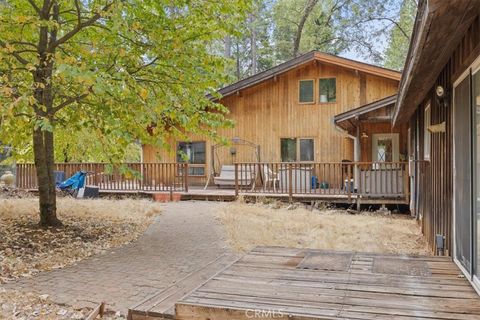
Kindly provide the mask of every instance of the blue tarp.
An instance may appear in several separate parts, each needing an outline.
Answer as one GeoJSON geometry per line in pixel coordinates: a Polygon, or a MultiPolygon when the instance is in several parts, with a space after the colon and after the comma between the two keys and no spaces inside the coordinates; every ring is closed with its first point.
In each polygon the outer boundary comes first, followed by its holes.
{"type": "Polygon", "coordinates": [[[87,171],[79,171],[72,176],[66,180],[58,184],[57,185],[58,188],[62,190],[68,189],[77,190],[84,187],[87,174],[87,171]]]}

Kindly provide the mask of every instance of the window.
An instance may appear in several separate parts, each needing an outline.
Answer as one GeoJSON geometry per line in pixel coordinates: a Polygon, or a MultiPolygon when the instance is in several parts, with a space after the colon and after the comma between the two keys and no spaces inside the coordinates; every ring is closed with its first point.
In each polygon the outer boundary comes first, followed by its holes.
{"type": "Polygon", "coordinates": [[[314,161],[314,140],[310,139],[300,138],[301,139],[293,138],[281,138],[281,162],[314,161]]]}
{"type": "Polygon", "coordinates": [[[336,78],[323,78],[319,80],[319,99],[320,103],[331,103],[336,102],[336,78]]]}
{"type": "Polygon", "coordinates": [[[424,112],[424,160],[430,160],[430,154],[431,138],[431,134],[429,130],[428,129],[431,124],[431,113],[430,104],[428,104],[424,112]]]}
{"type": "Polygon", "coordinates": [[[300,161],[314,161],[314,143],[313,139],[300,139],[300,151],[299,149],[300,155],[300,161]]]}
{"type": "Polygon", "coordinates": [[[205,176],[206,150],[206,142],[179,142],[177,146],[177,163],[184,163],[186,162],[190,164],[189,169],[189,176],[205,176]]]}
{"type": "Polygon", "coordinates": [[[296,161],[296,148],[297,150],[296,143],[296,139],[294,138],[282,138],[281,141],[281,161],[284,162],[292,162],[296,161]]]}
{"type": "Polygon", "coordinates": [[[314,80],[300,80],[299,83],[299,102],[302,103],[314,103],[314,80]]]}

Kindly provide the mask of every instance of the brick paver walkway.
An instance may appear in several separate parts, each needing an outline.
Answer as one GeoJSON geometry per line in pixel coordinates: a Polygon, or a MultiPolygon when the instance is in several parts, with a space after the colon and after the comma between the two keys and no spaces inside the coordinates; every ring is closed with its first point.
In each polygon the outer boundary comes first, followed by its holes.
{"type": "Polygon", "coordinates": [[[166,204],[162,213],[137,242],[124,247],[110,250],[105,253],[80,262],[76,265],[59,270],[44,273],[32,278],[27,278],[7,285],[8,286],[49,295],[55,302],[80,307],[91,306],[105,300],[109,308],[126,314],[128,307],[181,279],[188,274],[200,268],[224,253],[232,254],[226,244],[221,226],[215,221],[214,212],[223,203],[209,202],[180,202],[166,204]]]}

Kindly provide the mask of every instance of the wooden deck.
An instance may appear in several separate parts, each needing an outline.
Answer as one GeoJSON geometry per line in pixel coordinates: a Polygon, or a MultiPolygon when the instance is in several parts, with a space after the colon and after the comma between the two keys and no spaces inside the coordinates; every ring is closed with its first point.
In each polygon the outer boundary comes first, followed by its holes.
{"type": "MultiPolygon", "coordinates": [[[[349,204],[356,204],[358,199],[361,204],[408,204],[408,202],[403,196],[394,196],[370,198],[363,198],[355,193],[349,195],[345,194],[339,194],[329,193],[327,189],[322,192],[298,194],[294,194],[290,197],[289,193],[253,192],[243,191],[239,192],[239,196],[246,198],[270,198],[282,200],[290,200],[303,202],[308,201],[323,201],[332,203],[349,204]]],[[[188,191],[173,191],[173,193],[180,194],[182,200],[196,200],[219,201],[233,201],[237,199],[234,188],[225,188],[209,187],[205,190],[203,187],[191,186],[188,191]]],[[[100,190],[100,193],[108,195],[113,194],[139,194],[147,196],[160,193],[168,194],[171,191],[157,191],[145,190],[141,191],[123,190],[110,190],[100,190]]]]}
{"type": "MultiPolygon", "coordinates": [[[[176,302],[174,319],[212,320],[265,318],[274,319],[469,319],[480,319],[480,298],[465,278],[459,276],[460,271],[449,257],[424,257],[280,248],[276,247],[259,247],[224,269],[194,290],[176,302]]],[[[142,313],[131,310],[132,319],[162,319],[161,314],[150,313],[140,306],[142,313]]]]}

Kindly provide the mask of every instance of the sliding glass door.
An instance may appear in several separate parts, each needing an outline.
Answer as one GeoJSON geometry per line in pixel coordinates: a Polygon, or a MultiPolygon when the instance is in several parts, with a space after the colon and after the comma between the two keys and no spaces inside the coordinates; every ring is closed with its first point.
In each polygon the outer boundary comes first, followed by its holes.
{"type": "Polygon", "coordinates": [[[473,220],[473,230],[474,238],[473,236],[474,259],[474,274],[476,275],[477,281],[480,277],[480,201],[480,70],[475,70],[472,76],[472,99],[474,119],[475,119],[474,126],[474,137],[475,143],[474,147],[475,151],[474,162],[475,177],[474,192],[475,192],[474,203],[475,207],[473,220]]]}
{"type": "Polygon", "coordinates": [[[455,82],[454,89],[453,109],[454,117],[454,167],[455,199],[454,206],[455,258],[457,262],[472,279],[480,291],[480,58],[455,82]]]}
{"type": "Polygon", "coordinates": [[[454,156],[454,174],[455,184],[454,207],[455,215],[454,222],[455,244],[455,258],[470,276],[472,265],[471,247],[472,248],[471,218],[472,214],[472,167],[471,163],[472,159],[472,121],[470,85],[470,77],[468,74],[464,79],[457,83],[454,89],[454,143],[455,147],[454,156]]]}

